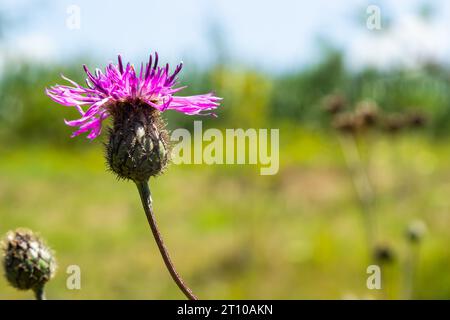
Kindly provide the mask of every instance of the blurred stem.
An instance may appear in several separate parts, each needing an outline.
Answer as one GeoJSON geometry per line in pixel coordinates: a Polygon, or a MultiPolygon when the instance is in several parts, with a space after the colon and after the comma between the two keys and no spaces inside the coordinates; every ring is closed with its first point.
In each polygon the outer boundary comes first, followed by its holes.
{"type": "Polygon", "coordinates": [[[165,264],[170,274],[175,282],[179,288],[185,295],[188,299],[193,300],[197,300],[197,297],[193,293],[190,288],[186,285],[181,277],[177,272],[171,260],[167,249],[164,243],[161,235],[157,226],[152,206],[152,202],[151,193],[147,182],[135,182],[137,186],[146,216],[152,232],[156,242],[165,264]]]}
{"type": "Polygon", "coordinates": [[[47,300],[45,294],[44,286],[40,286],[35,288],[34,287],[33,291],[35,295],[35,299],[38,300],[47,300]]]}
{"type": "Polygon", "coordinates": [[[362,162],[365,168],[366,168],[367,176],[371,178],[371,174],[372,158],[373,158],[371,153],[374,151],[372,149],[375,145],[376,140],[377,142],[376,132],[368,131],[364,131],[362,135],[358,140],[358,146],[360,146],[362,151],[360,152],[361,156],[362,162]]]}
{"type": "Polygon", "coordinates": [[[387,285],[392,282],[392,268],[391,263],[383,261],[378,262],[378,263],[381,269],[381,275],[382,273],[381,280],[381,290],[382,300],[389,300],[391,296],[392,288],[387,285]]]}
{"type": "Polygon", "coordinates": [[[366,231],[367,241],[371,253],[375,246],[375,229],[373,213],[374,193],[369,177],[364,167],[364,163],[361,158],[354,134],[350,135],[339,135],[339,139],[340,143],[351,179],[352,179],[363,215],[364,225],[366,231]]]}
{"type": "Polygon", "coordinates": [[[391,136],[391,143],[390,143],[392,152],[391,153],[391,161],[396,179],[395,191],[402,196],[407,195],[411,195],[414,190],[414,182],[418,177],[415,176],[416,172],[413,170],[411,170],[411,161],[407,161],[404,157],[402,138],[400,134],[396,134],[391,136]]]}
{"type": "Polygon", "coordinates": [[[409,246],[409,251],[407,260],[405,264],[405,268],[404,272],[405,276],[405,282],[403,295],[405,300],[413,299],[414,288],[414,284],[415,270],[417,265],[419,253],[419,249],[418,244],[411,243],[409,246]]]}

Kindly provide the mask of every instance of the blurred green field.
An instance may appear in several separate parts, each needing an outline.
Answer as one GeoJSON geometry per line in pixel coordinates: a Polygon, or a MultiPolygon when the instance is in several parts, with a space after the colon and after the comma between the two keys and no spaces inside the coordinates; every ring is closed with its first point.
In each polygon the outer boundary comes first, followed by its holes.
{"type": "MultiPolygon", "coordinates": [[[[450,254],[449,245],[450,209],[450,144],[444,140],[435,141],[423,136],[381,137],[370,141],[370,174],[373,179],[377,196],[376,211],[379,241],[391,244],[396,254],[394,263],[383,270],[383,291],[367,290],[366,285],[366,267],[371,263],[367,249],[360,209],[336,136],[326,132],[289,127],[280,129],[281,146],[279,174],[272,176],[260,176],[257,168],[250,166],[228,166],[172,165],[166,174],[150,181],[159,225],[176,266],[196,294],[203,299],[282,299],[401,298],[404,281],[403,269],[408,253],[408,245],[404,235],[407,224],[416,217],[424,220],[429,228],[420,250],[420,258],[415,280],[414,298],[450,298],[450,254]]],[[[134,185],[129,182],[119,181],[105,170],[102,146],[98,141],[80,148],[66,149],[43,144],[0,147],[0,234],[19,227],[28,227],[40,232],[56,252],[59,266],[56,278],[47,285],[48,299],[177,299],[183,297],[171,280],[154,243],[134,185]],[[82,290],[66,290],[66,268],[73,264],[81,266],[82,290]]],[[[14,291],[1,277],[0,282],[0,299],[32,299],[31,293],[14,291]]]]}

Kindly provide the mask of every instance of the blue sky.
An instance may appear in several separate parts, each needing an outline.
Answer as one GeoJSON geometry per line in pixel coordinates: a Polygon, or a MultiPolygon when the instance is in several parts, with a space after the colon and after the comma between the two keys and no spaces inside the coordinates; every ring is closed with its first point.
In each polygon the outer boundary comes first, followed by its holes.
{"type": "Polygon", "coordinates": [[[42,0],[28,1],[2,0],[4,12],[16,20],[14,27],[7,30],[6,43],[2,46],[3,56],[20,55],[37,60],[48,61],[62,61],[81,55],[88,55],[102,61],[114,59],[117,53],[122,53],[126,58],[136,62],[147,56],[149,52],[156,50],[168,61],[173,63],[181,60],[207,64],[213,61],[216,51],[210,41],[213,27],[223,31],[221,38],[228,46],[229,54],[234,61],[267,70],[287,70],[307,65],[316,60],[319,53],[318,39],[327,39],[345,52],[349,66],[357,67],[368,64],[385,67],[398,62],[412,67],[418,60],[429,57],[446,61],[450,61],[450,2],[443,0],[428,1],[437,9],[435,19],[432,23],[424,23],[416,14],[423,0],[370,1],[358,0],[330,1],[321,0],[309,1],[283,0],[272,1],[260,0],[162,0],[140,1],[136,0],[118,1],[69,0],[49,1],[42,0]],[[366,9],[369,4],[377,4],[381,10],[382,31],[369,31],[365,24],[366,9]],[[71,30],[65,25],[69,15],[66,11],[71,4],[80,7],[80,29],[71,30]],[[391,22],[391,28],[387,28],[388,18],[391,22]]]}

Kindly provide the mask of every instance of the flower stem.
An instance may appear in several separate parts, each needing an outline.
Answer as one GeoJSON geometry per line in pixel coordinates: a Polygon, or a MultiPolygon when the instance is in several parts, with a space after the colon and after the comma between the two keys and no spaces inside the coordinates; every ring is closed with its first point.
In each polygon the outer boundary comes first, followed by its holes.
{"type": "Polygon", "coordinates": [[[33,291],[35,295],[35,299],[38,300],[47,300],[45,295],[44,286],[39,286],[35,288],[34,287],[33,291]]]}
{"type": "Polygon", "coordinates": [[[403,299],[408,300],[413,299],[414,291],[414,282],[415,274],[418,262],[419,254],[419,249],[418,244],[409,244],[409,250],[407,259],[404,268],[405,282],[403,295],[404,295],[403,299]]]}
{"type": "Polygon", "coordinates": [[[142,203],[147,219],[156,242],[165,264],[170,274],[175,282],[179,288],[185,295],[188,299],[193,300],[197,300],[197,297],[193,293],[191,289],[185,284],[183,280],[177,272],[171,260],[168,252],[158,228],[157,225],[152,207],[152,202],[151,193],[147,182],[137,181],[134,183],[136,183],[141,199],[142,203]]]}
{"type": "Polygon", "coordinates": [[[368,246],[371,254],[375,246],[376,228],[376,223],[373,210],[375,199],[373,188],[369,178],[369,176],[364,167],[364,163],[361,158],[356,141],[355,136],[340,136],[339,139],[349,173],[352,179],[363,215],[364,219],[364,226],[366,234],[368,246]]]}

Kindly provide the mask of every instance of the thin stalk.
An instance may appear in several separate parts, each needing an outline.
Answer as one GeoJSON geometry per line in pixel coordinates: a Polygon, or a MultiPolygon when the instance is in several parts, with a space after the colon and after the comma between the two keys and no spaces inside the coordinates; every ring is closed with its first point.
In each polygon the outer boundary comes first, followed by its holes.
{"type": "Polygon", "coordinates": [[[33,291],[35,295],[35,299],[38,300],[47,300],[45,295],[44,286],[40,286],[35,288],[34,287],[33,291]]]}
{"type": "Polygon", "coordinates": [[[135,182],[137,186],[145,213],[149,224],[157,245],[161,254],[165,264],[172,278],[179,288],[185,295],[188,299],[192,300],[196,300],[198,299],[193,293],[191,289],[186,285],[181,277],[177,272],[171,260],[167,249],[164,243],[156,222],[155,217],[152,206],[152,202],[151,193],[147,182],[135,182]]]}
{"type": "Polygon", "coordinates": [[[373,215],[373,206],[375,198],[374,193],[368,174],[365,169],[354,136],[339,136],[339,140],[350,175],[352,179],[360,206],[363,213],[364,225],[366,232],[367,242],[371,252],[374,249],[375,243],[375,223],[373,215]]]}
{"type": "Polygon", "coordinates": [[[414,291],[414,284],[415,272],[418,262],[419,249],[418,244],[410,244],[409,247],[408,257],[404,267],[405,281],[403,296],[405,300],[409,300],[413,299],[414,291]]]}

